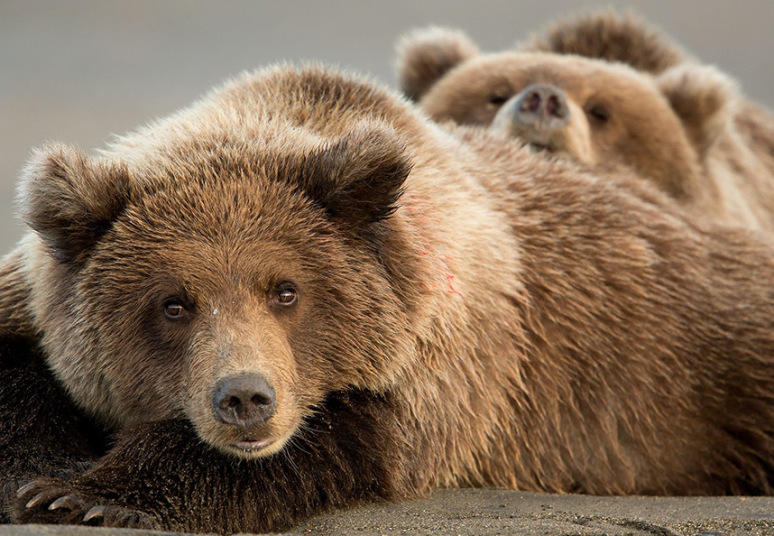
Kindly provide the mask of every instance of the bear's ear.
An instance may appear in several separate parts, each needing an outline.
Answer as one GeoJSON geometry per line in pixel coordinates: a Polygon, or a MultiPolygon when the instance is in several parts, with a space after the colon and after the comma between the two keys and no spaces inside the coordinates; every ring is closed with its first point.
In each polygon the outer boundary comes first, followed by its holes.
{"type": "Polygon", "coordinates": [[[528,50],[580,55],[585,57],[624,63],[640,71],[656,74],[685,61],[684,54],[678,46],[660,32],[631,14],[621,15],[610,10],[590,13],[551,25],[545,35],[533,37],[531,43],[524,45],[528,50]]]}
{"type": "Polygon", "coordinates": [[[464,61],[478,55],[479,51],[477,47],[466,34],[461,31],[438,27],[430,27],[412,31],[401,38],[396,45],[396,66],[400,89],[413,101],[418,101],[428,90],[433,84],[452,68],[464,61]]]}
{"type": "Polygon", "coordinates": [[[77,150],[63,146],[51,146],[36,151],[23,171],[18,195],[22,215],[26,223],[39,234],[48,246],[53,257],[64,263],[77,264],[81,262],[90,249],[109,228],[114,220],[124,208],[129,196],[129,174],[125,166],[96,163],[77,150]]]}
{"type": "Polygon", "coordinates": [[[682,123],[693,143],[702,155],[732,121],[737,93],[737,89],[733,81],[714,67],[699,65],[685,64],[667,70],[656,79],[657,85],[682,123]]]}
{"type": "Polygon", "coordinates": [[[317,151],[309,157],[304,188],[308,195],[323,207],[331,218],[357,228],[361,228],[388,218],[397,209],[397,202],[402,193],[402,187],[412,168],[405,146],[395,131],[388,126],[378,123],[364,122],[342,137],[317,151]]]}

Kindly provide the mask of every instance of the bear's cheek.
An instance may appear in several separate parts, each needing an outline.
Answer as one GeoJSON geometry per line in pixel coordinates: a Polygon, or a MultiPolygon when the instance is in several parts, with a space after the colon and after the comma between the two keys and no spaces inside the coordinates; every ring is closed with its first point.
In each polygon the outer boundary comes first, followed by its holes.
{"type": "Polygon", "coordinates": [[[463,110],[461,124],[489,126],[493,121],[499,111],[500,107],[485,101],[484,105],[480,105],[481,99],[471,97],[471,102],[462,104],[461,109],[463,110]]]}
{"type": "Polygon", "coordinates": [[[487,93],[482,91],[461,91],[459,87],[455,88],[450,84],[443,87],[435,88],[421,101],[421,108],[434,120],[440,122],[451,120],[458,124],[469,125],[490,125],[500,106],[490,105],[486,97],[487,93]]]}
{"type": "Polygon", "coordinates": [[[70,305],[70,310],[80,311],[81,316],[62,324],[69,327],[61,333],[53,332],[53,342],[68,350],[57,354],[62,356],[51,364],[65,384],[71,387],[74,399],[91,413],[99,415],[112,425],[125,426],[149,421],[179,417],[182,413],[182,386],[184,382],[184,373],[180,365],[180,357],[183,353],[175,348],[159,344],[155,338],[150,336],[146,324],[135,314],[134,307],[127,306],[125,311],[118,301],[111,306],[106,306],[106,300],[92,300],[70,305]]]}
{"type": "MultiPolygon", "coordinates": [[[[114,381],[114,391],[121,393],[129,393],[129,398],[125,397],[125,406],[129,407],[128,414],[136,417],[138,422],[166,419],[180,417],[182,408],[181,386],[183,382],[182,372],[179,366],[179,362],[166,356],[149,355],[143,361],[143,366],[120,370],[120,377],[116,377],[114,381]]],[[[132,360],[134,356],[129,356],[128,362],[132,360]]]]}
{"type": "Polygon", "coordinates": [[[568,104],[570,111],[570,119],[567,125],[563,130],[561,137],[557,142],[560,151],[565,152],[578,161],[588,164],[594,164],[599,162],[599,152],[598,147],[600,140],[598,138],[598,133],[594,132],[588,120],[584,111],[571,100],[568,104]]]}

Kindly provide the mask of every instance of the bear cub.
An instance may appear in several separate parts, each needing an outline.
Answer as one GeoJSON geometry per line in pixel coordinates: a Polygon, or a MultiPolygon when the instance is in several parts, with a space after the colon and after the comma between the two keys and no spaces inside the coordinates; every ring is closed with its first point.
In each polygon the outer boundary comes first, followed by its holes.
{"type": "Polygon", "coordinates": [[[402,39],[398,46],[398,67],[402,90],[437,121],[451,120],[459,124],[488,126],[500,136],[517,138],[538,151],[565,156],[598,168],[625,165],[688,208],[693,214],[754,229],[774,231],[774,168],[767,167],[771,146],[745,139],[736,124],[745,104],[735,84],[716,68],[678,60],[678,50],[667,55],[668,44],[657,41],[657,37],[632,21],[608,16],[584,18],[551,34],[555,48],[576,53],[552,52],[545,43],[532,44],[531,49],[482,54],[463,32],[438,28],[420,29],[402,39]],[[591,52],[594,43],[598,52],[620,51],[623,29],[626,36],[627,49],[633,65],[577,55],[591,52]],[[674,63],[656,73],[634,69],[634,65],[666,65],[669,60],[674,63]],[[605,48],[596,40],[606,39],[605,48]]]}

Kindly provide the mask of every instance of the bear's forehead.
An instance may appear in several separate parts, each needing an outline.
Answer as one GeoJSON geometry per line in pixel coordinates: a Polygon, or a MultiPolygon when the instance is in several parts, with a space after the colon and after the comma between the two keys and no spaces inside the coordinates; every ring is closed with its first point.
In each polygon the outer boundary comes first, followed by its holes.
{"type": "Polygon", "coordinates": [[[111,231],[97,245],[93,258],[102,269],[110,268],[128,278],[137,280],[139,286],[144,286],[143,279],[148,274],[166,273],[175,280],[195,282],[198,288],[216,287],[222,283],[229,287],[237,279],[255,281],[267,277],[297,275],[307,264],[319,271],[322,261],[337,256],[336,240],[331,238],[336,229],[322,216],[323,212],[303,197],[278,187],[259,190],[249,181],[234,181],[211,185],[184,185],[153,193],[133,202],[114,223],[111,231]]]}
{"type": "Polygon", "coordinates": [[[128,206],[121,220],[126,223],[126,230],[138,235],[153,235],[175,241],[182,237],[206,237],[210,239],[232,237],[255,238],[259,236],[281,239],[324,224],[320,217],[321,213],[305,195],[285,182],[257,180],[248,175],[222,178],[218,181],[188,180],[143,195],[128,206]]]}
{"type": "Polygon", "coordinates": [[[328,225],[323,213],[299,187],[297,182],[306,177],[309,159],[315,158],[304,148],[287,149],[252,140],[248,143],[239,140],[210,138],[193,143],[170,145],[144,161],[146,166],[130,170],[133,185],[131,198],[115,224],[116,239],[130,243],[134,241],[156,248],[198,247],[195,244],[228,244],[242,241],[297,242],[304,233],[311,235],[328,225]]]}
{"type": "Polygon", "coordinates": [[[505,52],[494,54],[483,55],[464,65],[455,73],[459,80],[449,80],[458,85],[462,79],[478,80],[478,85],[485,85],[494,81],[506,79],[516,82],[526,80],[561,85],[569,90],[576,89],[586,86],[611,84],[633,88],[652,89],[653,83],[651,78],[635,71],[626,65],[579,57],[546,53],[505,52]]]}

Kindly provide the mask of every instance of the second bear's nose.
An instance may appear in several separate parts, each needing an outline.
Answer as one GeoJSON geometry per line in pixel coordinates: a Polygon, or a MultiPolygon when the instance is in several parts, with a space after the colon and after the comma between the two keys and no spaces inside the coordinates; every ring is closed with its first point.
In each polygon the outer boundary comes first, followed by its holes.
{"type": "Polygon", "coordinates": [[[263,376],[256,374],[242,374],[223,378],[217,382],[213,393],[212,404],[214,415],[221,422],[247,429],[261,424],[268,420],[274,413],[276,409],[276,393],[263,376]]]}
{"type": "Polygon", "coordinates": [[[563,126],[569,121],[569,110],[565,96],[562,90],[555,86],[548,84],[533,84],[526,88],[517,96],[513,113],[514,121],[521,124],[530,125],[546,129],[555,129],[563,126]]]}

